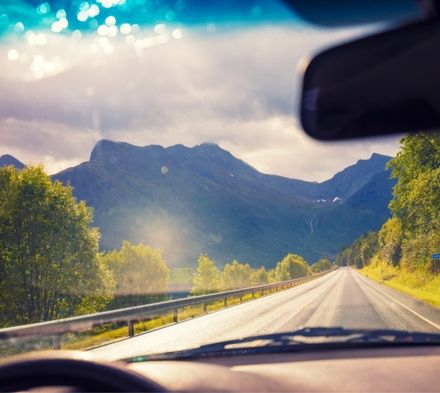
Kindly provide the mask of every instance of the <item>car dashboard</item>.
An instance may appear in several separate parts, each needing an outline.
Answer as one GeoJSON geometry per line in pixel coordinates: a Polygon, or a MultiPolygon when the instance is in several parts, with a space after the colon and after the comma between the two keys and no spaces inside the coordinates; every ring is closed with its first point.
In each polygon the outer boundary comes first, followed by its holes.
{"type": "Polygon", "coordinates": [[[253,391],[334,392],[348,391],[365,392],[424,392],[440,390],[440,382],[438,375],[440,368],[440,346],[435,346],[397,347],[311,351],[294,353],[229,356],[187,361],[176,360],[136,362],[128,364],[128,368],[154,381],[168,391],[253,391]]]}

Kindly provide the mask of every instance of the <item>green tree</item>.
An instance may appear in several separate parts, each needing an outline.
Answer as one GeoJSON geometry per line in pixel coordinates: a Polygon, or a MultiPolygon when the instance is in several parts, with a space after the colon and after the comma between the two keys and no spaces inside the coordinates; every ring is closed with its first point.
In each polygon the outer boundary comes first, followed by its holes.
{"type": "Polygon", "coordinates": [[[230,263],[225,265],[222,272],[221,276],[222,284],[223,289],[228,290],[248,287],[252,285],[252,278],[253,270],[249,264],[242,264],[235,260],[230,263]]]}
{"type": "Polygon", "coordinates": [[[369,264],[372,258],[378,250],[378,232],[369,232],[361,238],[359,247],[360,259],[361,262],[359,268],[360,268],[369,264]]]}
{"type": "Polygon", "coordinates": [[[197,265],[196,274],[194,275],[193,286],[191,293],[195,295],[199,295],[203,294],[212,293],[220,290],[221,287],[220,272],[215,263],[215,262],[206,255],[200,255],[197,261],[197,265]]]}
{"type": "Polygon", "coordinates": [[[107,264],[112,271],[115,279],[116,285],[115,293],[118,300],[113,306],[121,307],[144,303],[153,300],[161,300],[167,292],[170,275],[170,271],[164,259],[160,250],[154,249],[142,243],[134,244],[124,240],[120,249],[111,251],[103,256],[107,264]]]}
{"type": "Polygon", "coordinates": [[[195,272],[195,269],[191,267],[176,267],[170,270],[170,282],[169,286],[171,291],[188,291],[191,289],[195,272]]]}
{"type": "Polygon", "coordinates": [[[379,248],[379,252],[381,259],[395,266],[397,266],[400,262],[402,251],[402,243],[403,237],[401,220],[396,217],[394,217],[387,220],[380,230],[378,236],[379,248]]]}
{"type": "Polygon", "coordinates": [[[348,247],[344,249],[336,256],[335,264],[339,266],[350,266],[352,265],[351,260],[352,249],[349,247],[348,247]]]}
{"type": "Polygon", "coordinates": [[[313,273],[317,273],[331,269],[333,265],[332,264],[327,258],[323,258],[313,264],[310,269],[313,273]]]}
{"type": "Polygon", "coordinates": [[[29,323],[96,311],[104,307],[111,297],[113,283],[112,276],[103,262],[97,257],[99,237],[98,229],[90,227],[92,220],[92,210],[83,202],[77,203],[72,193],[72,188],[64,186],[59,182],[52,182],[41,167],[29,167],[19,170],[9,166],[0,169],[0,318],[3,324],[29,323]]]}
{"type": "Polygon", "coordinates": [[[377,251],[378,247],[378,232],[370,232],[363,235],[354,241],[352,245],[343,250],[336,258],[336,263],[340,266],[355,266],[360,269],[368,264],[377,251]]]}
{"type": "Polygon", "coordinates": [[[251,276],[251,284],[252,286],[261,285],[269,283],[269,274],[264,267],[259,267],[261,268],[255,269],[253,270],[251,276]]]}
{"type": "Polygon", "coordinates": [[[432,267],[431,254],[438,251],[440,247],[440,240],[438,235],[440,220],[440,133],[429,133],[409,135],[401,140],[401,149],[395,158],[391,160],[388,164],[392,171],[392,176],[398,179],[393,191],[393,198],[389,205],[394,219],[398,219],[401,229],[401,265],[406,269],[412,270],[420,268],[428,268],[432,267]]]}
{"type": "Polygon", "coordinates": [[[421,133],[402,138],[400,152],[388,163],[392,176],[398,180],[393,190],[393,197],[389,205],[392,215],[390,219],[385,222],[378,234],[371,233],[355,240],[351,246],[341,252],[336,258],[336,262],[341,265],[354,265],[360,269],[376,256],[381,261],[408,271],[428,271],[440,273],[440,269],[433,265],[431,254],[440,251],[440,174],[440,133],[425,134],[421,133]]]}
{"type": "Polygon", "coordinates": [[[309,266],[304,259],[300,256],[295,254],[289,253],[281,260],[277,264],[275,268],[275,276],[277,281],[283,281],[292,279],[297,278],[304,277],[310,274],[309,266]]]}
{"type": "Polygon", "coordinates": [[[440,133],[418,133],[402,138],[401,143],[401,148],[396,157],[391,160],[388,165],[392,172],[392,177],[397,178],[397,182],[394,188],[394,197],[390,204],[391,211],[398,216],[407,214],[407,206],[406,201],[412,189],[412,181],[432,170],[440,169],[440,133]]]}

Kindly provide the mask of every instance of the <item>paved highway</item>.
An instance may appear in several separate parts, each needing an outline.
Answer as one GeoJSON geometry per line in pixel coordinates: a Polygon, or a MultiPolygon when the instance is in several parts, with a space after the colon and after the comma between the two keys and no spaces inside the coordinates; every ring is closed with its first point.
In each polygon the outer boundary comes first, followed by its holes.
{"type": "Polygon", "coordinates": [[[323,326],[327,327],[340,326],[347,328],[367,328],[371,329],[384,328],[432,332],[440,333],[440,311],[366,278],[350,268],[341,268],[336,271],[308,283],[252,301],[163,328],[112,344],[96,348],[93,352],[108,359],[124,358],[149,353],[155,353],[190,348],[209,343],[253,335],[287,331],[306,326],[323,326]]]}

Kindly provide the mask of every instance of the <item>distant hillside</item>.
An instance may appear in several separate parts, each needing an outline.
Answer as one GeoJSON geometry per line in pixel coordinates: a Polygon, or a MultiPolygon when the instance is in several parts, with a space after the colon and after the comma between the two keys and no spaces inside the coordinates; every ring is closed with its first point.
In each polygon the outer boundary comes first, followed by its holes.
{"type": "Polygon", "coordinates": [[[262,177],[267,184],[278,189],[281,192],[299,196],[303,198],[321,200],[323,199],[332,201],[334,198],[346,200],[368,183],[376,174],[384,172],[385,166],[391,157],[374,153],[368,160],[360,160],[355,164],[346,168],[328,180],[320,183],[308,182],[299,180],[289,179],[278,176],[262,175],[262,177]]]}
{"type": "Polygon", "coordinates": [[[323,256],[336,254],[342,246],[349,244],[362,233],[379,227],[388,216],[383,208],[391,197],[391,182],[374,182],[375,176],[383,173],[389,157],[373,154],[369,160],[361,160],[324,183],[315,183],[262,174],[217,145],[203,144],[190,148],[180,145],[165,148],[154,145],[143,147],[103,140],[93,150],[89,161],[55,174],[54,178],[73,185],[75,196],[95,208],[95,224],[100,227],[102,235],[102,247],[106,249],[119,247],[122,240],[141,241],[163,249],[165,256],[171,265],[192,265],[200,253],[207,253],[221,264],[234,258],[255,265],[273,266],[279,258],[291,251],[302,255],[311,262],[323,256]],[[376,185],[382,189],[376,192],[369,190],[376,185]]]}
{"type": "Polygon", "coordinates": [[[372,210],[379,215],[386,217],[389,215],[388,204],[391,197],[390,191],[394,186],[397,180],[389,178],[391,174],[389,170],[382,171],[373,176],[367,184],[356,192],[348,199],[346,203],[353,208],[358,209],[363,209],[372,210]]]}
{"type": "Polygon", "coordinates": [[[19,169],[22,169],[24,166],[25,165],[14,157],[8,154],[6,154],[1,156],[0,157],[0,167],[8,166],[11,165],[19,169]]]}

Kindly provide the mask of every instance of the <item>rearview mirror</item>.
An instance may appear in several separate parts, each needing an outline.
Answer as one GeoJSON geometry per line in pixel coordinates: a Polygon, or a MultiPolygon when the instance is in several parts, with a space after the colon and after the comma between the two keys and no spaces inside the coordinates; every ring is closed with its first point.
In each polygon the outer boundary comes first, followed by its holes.
{"type": "Polygon", "coordinates": [[[370,23],[393,22],[408,20],[412,20],[435,13],[435,5],[434,0],[424,0],[423,2],[419,0],[363,0],[359,1],[347,0],[284,0],[294,11],[300,17],[310,23],[325,26],[345,26],[370,23]]]}
{"type": "Polygon", "coordinates": [[[413,24],[405,27],[368,37],[324,51],[312,60],[305,71],[301,103],[301,122],[307,134],[319,140],[334,140],[386,134],[427,131],[440,127],[440,24],[436,19],[413,24]]]}

